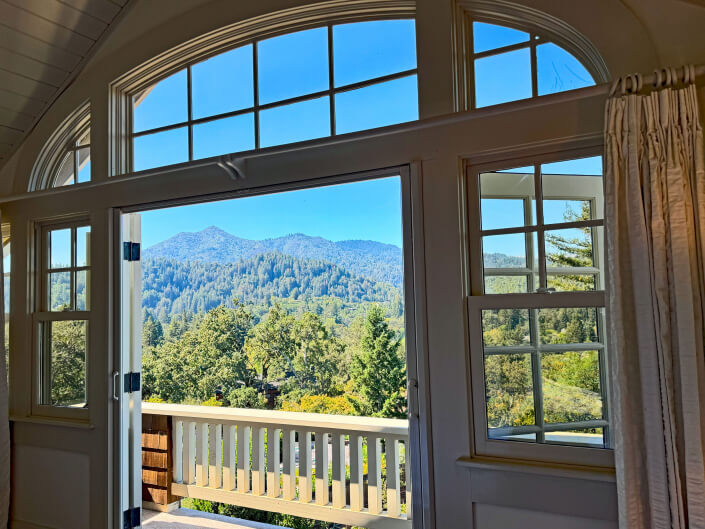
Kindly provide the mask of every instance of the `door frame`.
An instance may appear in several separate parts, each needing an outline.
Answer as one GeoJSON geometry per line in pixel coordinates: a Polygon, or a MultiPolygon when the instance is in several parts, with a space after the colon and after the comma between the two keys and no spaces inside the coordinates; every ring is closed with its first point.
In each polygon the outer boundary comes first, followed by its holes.
{"type": "MultiPolygon", "coordinates": [[[[264,181],[250,187],[215,194],[189,195],[174,199],[133,204],[112,208],[113,221],[114,289],[114,307],[115,366],[126,366],[124,337],[130,335],[125,333],[125,313],[123,305],[123,257],[121,249],[123,241],[123,218],[127,215],[151,210],[221,201],[372,180],[387,177],[399,177],[401,186],[402,253],[404,274],[403,285],[404,296],[410,452],[412,456],[412,518],[415,529],[428,529],[434,527],[433,471],[429,381],[429,369],[426,324],[425,261],[423,229],[423,206],[421,165],[419,161],[387,168],[306,179],[296,179],[289,182],[272,184],[264,181]]],[[[125,442],[135,445],[136,439],[124,439],[123,413],[115,413],[114,418],[114,440],[116,449],[113,468],[115,477],[122,481],[124,464],[125,442]]],[[[114,487],[113,510],[113,527],[120,529],[122,522],[124,483],[120,482],[114,487]]],[[[141,482],[141,467],[138,478],[135,474],[126,478],[141,482]]],[[[118,405],[122,407],[125,394],[121,389],[118,405]]],[[[122,380],[124,375],[122,367],[117,380],[122,380]]]]}

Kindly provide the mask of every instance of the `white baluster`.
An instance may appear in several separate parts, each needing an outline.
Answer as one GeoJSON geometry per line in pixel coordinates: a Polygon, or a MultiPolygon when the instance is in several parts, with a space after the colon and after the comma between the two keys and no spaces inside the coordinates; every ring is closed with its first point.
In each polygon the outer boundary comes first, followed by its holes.
{"type": "Polygon", "coordinates": [[[207,486],[208,482],[208,423],[198,423],[196,426],[196,486],[207,486]]]}
{"type": "Polygon", "coordinates": [[[222,453],[222,430],[220,424],[209,424],[209,449],[208,456],[209,460],[208,483],[210,487],[219,488],[222,486],[222,469],[221,465],[222,453]]]}
{"type": "Polygon", "coordinates": [[[386,463],[387,485],[387,512],[389,516],[396,517],[400,516],[400,485],[399,442],[397,439],[386,438],[386,463]]]}
{"type": "Polygon", "coordinates": [[[280,474],[281,470],[280,465],[281,458],[280,449],[280,443],[281,429],[273,428],[269,428],[267,434],[267,495],[270,497],[279,497],[280,493],[280,474]]]}
{"type": "Polygon", "coordinates": [[[283,477],[283,499],[288,500],[293,500],[296,494],[295,451],[295,431],[287,429],[282,431],[282,437],[283,441],[282,445],[283,477]]]}
{"type": "Polygon", "coordinates": [[[173,473],[172,480],[177,483],[183,483],[183,421],[179,420],[174,417],[171,422],[173,426],[172,431],[173,457],[173,473]]]}
{"type": "Polygon", "coordinates": [[[252,492],[256,495],[263,495],[265,492],[265,466],[264,462],[265,450],[265,431],[264,427],[255,426],[252,430],[252,492]]]}
{"type": "Polygon", "coordinates": [[[182,458],[183,471],[182,471],[184,483],[191,484],[195,482],[195,431],[196,425],[194,421],[184,422],[183,430],[184,430],[182,458]]]}
{"type": "Polygon", "coordinates": [[[363,440],[361,436],[356,434],[351,434],[349,439],[350,453],[350,506],[352,511],[361,511],[364,507],[363,484],[363,440]]]}
{"type": "Polygon", "coordinates": [[[235,440],[236,440],[235,425],[227,425],[223,425],[223,488],[227,491],[231,491],[235,489],[236,463],[235,440]]]}
{"type": "Polygon", "coordinates": [[[237,427],[237,491],[244,494],[250,490],[250,427],[245,425],[239,424],[237,427]]]}
{"type": "Polygon", "coordinates": [[[405,476],[406,496],[405,500],[406,504],[406,516],[408,520],[412,520],[412,485],[411,464],[409,442],[407,438],[404,443],[405,476]]]}
{"type": "Polygon", "coordinates": [[[345,457],[345,435],[337,433],[333,434],[332,453],[332,503],[334,508],[341,509],[345,507],[346,503],[346,486],[345,457]]]}
{"type": "Polygon", "coordinates": [[[313,483],[312,476],[311,445],[311,432],[303,431],[299,433],[299,500],[304,503],[312,502],[312,487],[313,483]]]}
{"type": "Polygon", "coordinates": [[[328,451],[329,441],[329,435],[326,433],[315,433],[315,455],[316,459],[315,470],[315,496],[316,504],[321,505],[327,505],[329,502],[329,455],[328,451]]]}
{"type": "Polygon", "coordinates": [[[382,491],[381,468],[381,442],[379,438],[370,436],[368,439],[367,449],[368,463],[368,507],[370,514],[379,514],[382,510],[382,491]]]}

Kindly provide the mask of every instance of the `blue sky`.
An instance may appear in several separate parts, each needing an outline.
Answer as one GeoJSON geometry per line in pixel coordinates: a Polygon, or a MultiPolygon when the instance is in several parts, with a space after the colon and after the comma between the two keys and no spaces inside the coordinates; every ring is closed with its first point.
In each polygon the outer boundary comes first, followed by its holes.
{"type": "Polygon", "coordinates": [[[142,213],[142,238],[145,248],[181,232],[194,232],[215,225],[239,237],[258,240],[283,236],[292,233],[302,233],[335,241],[354,239],[370,240],[402,246],[401,191],[399,176],[381,179],[301,190],[151,211],[142,213]]]}
{"type": "MultiPolygon", "coordinates": [[[[334,240],[369,239],[401,246],[399,179],[387,179],[351,185],[337,186],[144,213],[143,240],[146,247],[182,231],[198,231],[213,224],[243,238],[264,239],[299,232],[334,240]]],[[[197,119],[253,107],[257,82],[260,104],[272,103],[329,89],[328,28],[305,30],[257,42],[257,80],[254,74],[253,45],[249,44],[192,65],[193,119],[197,119]]],[[[333,102],[326,96],[271,108],[259,113],[260,145],[266,147],[331,135],[330,108],[334,105],[336,133],[345,133],[418,119],[417,76],[410,76],[337,94],[333,102]]],[[[333,29],[333,84],[337,87],[416,68],[415,23],[411,20],[387,20],[335,25],[333,29]]],[[[477,106],[485,106],[532,96],[530,51],[526,48],[479,59],[475,62],[477,106]]],[[[134,113],[134,129],[139,132],[188,120],[188,89],[185,69],[161,81],[141,100],[134,113]]],[[[250,112],[193,126],[194,159],[253,149],[255,145],[255,114],[250,112]]],[[[539,95],[594,84],[590,75],[576,59],[553,43],[537,45],[537,75],[539,95]]],[[[188,161],[188,126],[135,138],[134,169],[139,170],[188,161]]],[[[474,51],[480,52],[529,41],[528,33],[489,24],[474,23],[474,51]]],[[[510,200],[484,209],[485,227],[503,227],[521,213],[510,200]]],[[[600,174],[599,159],[543,167],[548,173],[600,174]]],[[[508,236],[488,242],[486,250],[518,255],[521,251],[508,236]]],[[[554,202],[545,206],[547,216],[561,219],[566,204],[554,202]]]]}

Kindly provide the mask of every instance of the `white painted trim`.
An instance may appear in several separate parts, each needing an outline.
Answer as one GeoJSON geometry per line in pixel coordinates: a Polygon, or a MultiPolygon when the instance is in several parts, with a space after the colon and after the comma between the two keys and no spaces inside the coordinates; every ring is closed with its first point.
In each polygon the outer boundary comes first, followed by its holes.
{"type": "Polygon", "coordinates": [[[471,469],[526,473],[544,476],[561,477],[595,481],[612,482],[616,481],[614,468],[600,469],[591,466],[547,464],[528,461],[510,460],[506,459],[465,456],[457,459],[457,465],[471,469]]]}

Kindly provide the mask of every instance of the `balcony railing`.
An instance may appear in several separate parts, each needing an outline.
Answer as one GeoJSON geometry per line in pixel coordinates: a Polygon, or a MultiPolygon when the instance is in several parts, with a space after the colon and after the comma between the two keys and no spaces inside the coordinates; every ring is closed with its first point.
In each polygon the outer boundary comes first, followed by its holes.
{"type": "Polygon", "coordinates": [[[404,420],[183,405],[143,403],[143,416],[167,416],[171,440],[168,456],[164,458],[170,468],[164,475],[171,480],[164,496],[188,497],[353,526],[406,529],[411,527],[411,495],[410,462],[408,456],[408,421],[404,420]]]}

